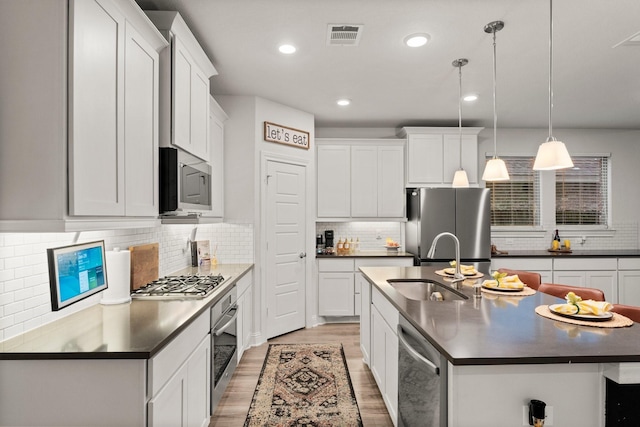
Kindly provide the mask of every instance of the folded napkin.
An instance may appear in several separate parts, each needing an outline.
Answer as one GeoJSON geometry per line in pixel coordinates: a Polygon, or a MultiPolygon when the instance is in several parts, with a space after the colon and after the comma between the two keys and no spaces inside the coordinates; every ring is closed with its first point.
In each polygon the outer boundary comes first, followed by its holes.
{"type": "Polygon", "coordinates": [[[511,276],[507,276],[500,278],[496,280],[485,280],[482,284],[482,286],[487,287],[499,288],[512,289],[523,289],[525,285],[522,283],[517,275],[513,275],[511,276]]]}
{"type": "Polygon", "coordinates": [[[595,315],[601,315],[612,310],[613,306],[612,304],[605,301],[583,300],[572,292],[569,292],[566,297],[567,303],[555,306],[554,311],[564,314],[595,315]]]}
{"type": "MultiPolygon", "coordinates": [[[[460,266],[460,270],[462,274],[467,275],[473,275],[477,273],[477,271],[473,265],[467,265],[461,264],[460,266]]],[[[447,268],[446,267],[445,272],[449,274],[454,274],[455,270],[456,263],[455,260],[451,260],[449,264],[453,267],[451,268],[447,268]]]]}
{"type": "MultiPolygon", "coordinates": [[[[523,289],[525,284],[521,282],[517,274],[512,275],[514,276],[507,276],[499,277],[494,280],[486,280],[482,282],[482,286],[489,288],[519,289],[523,289]]],[[[493,276],[496,277],[496,275],[493,276]]]]}

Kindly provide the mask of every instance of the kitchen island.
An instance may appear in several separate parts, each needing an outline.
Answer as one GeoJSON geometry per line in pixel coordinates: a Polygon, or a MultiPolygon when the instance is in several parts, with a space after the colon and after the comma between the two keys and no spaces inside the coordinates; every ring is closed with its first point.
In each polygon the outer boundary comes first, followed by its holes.
{"type": "Polygon", "coordinates": [[[208,269],[186,268],[173,274],[221,274],[228,279],[210,295],[201,299],[170,299],[134,300],[129,303],[114,305],[95,305],[23,334],[0,343],[0,426],[36,425],[59,426],[132,426],[181,425],[172,421],[177,417],[190,426],[209,419],[209,386],[211,345],[209,309],[240,282],[251,281],[252,264],[226,264],[208,269]],[[197,419],[188,419],[196,406],[197,419]]]}
{"type": "Polygon", "coordinates": [[[553,408],[553,425],[568,426],[604,426],[605,376],[619,383],[640,383],[640,327],[608,328],[574,325],[542,317],[534,312],[537,306],[563,302],[557,298],[540,293],[521,297],[483,293],[481,298],[474,297],[474,287],[463,284],[460,290],[468,299],[447,301],[422,301],[407,298],[387,281],[395,279],[431,281],[442,284],[448,283],[443,277],[436,275],[434,267],[414,267],[392,268],[362,267],[361,271],[374,290],[379,293],[446,358],[448,371],[448,426],[510,426],[523,425],[523,408],[531,398],[542,400],[553,408]]]}

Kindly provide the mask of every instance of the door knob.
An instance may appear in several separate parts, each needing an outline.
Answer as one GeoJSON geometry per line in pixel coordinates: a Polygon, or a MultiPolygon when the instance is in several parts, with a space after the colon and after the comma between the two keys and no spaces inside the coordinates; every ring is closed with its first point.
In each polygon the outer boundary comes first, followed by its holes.
{"type": "Polygon", "coordinates": [[[306,253],[305,252],[301,252],[299,255],[299,258],[304,258],[306,257],[306,253]]]}

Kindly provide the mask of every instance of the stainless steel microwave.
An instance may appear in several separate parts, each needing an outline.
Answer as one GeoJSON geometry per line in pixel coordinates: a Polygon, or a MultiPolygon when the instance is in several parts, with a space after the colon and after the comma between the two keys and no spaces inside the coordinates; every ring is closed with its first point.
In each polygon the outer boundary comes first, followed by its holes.
{"type": "Polygon", "coordinates": [[[171,212],[195,212],[211,210],[211,167],[205,162],[181,150],[167,147],[160,147],[159,170],[160,214],[171,212]]]}

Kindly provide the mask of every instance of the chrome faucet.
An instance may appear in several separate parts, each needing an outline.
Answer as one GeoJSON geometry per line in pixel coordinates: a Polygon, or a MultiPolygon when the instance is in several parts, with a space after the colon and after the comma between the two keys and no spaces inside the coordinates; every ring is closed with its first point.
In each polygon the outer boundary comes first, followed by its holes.
{"type": "Polygon", "coordinates": [[[455,246],[455,270],[454,277],[451,283],[456,287],[461,282],[465,280],[465,276],[461,273],[460,262],[460,246],[458,238],[453,234],[449,232],[442,232],[435,237],[429,250],[427,254],[427,258],[433,258],[435,254],[436,249],[436,245],[439,239],[444,236],[450,236],[454,240],[455,246]]]}

